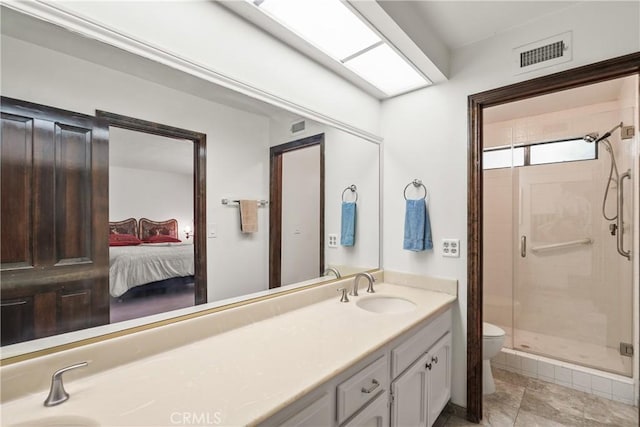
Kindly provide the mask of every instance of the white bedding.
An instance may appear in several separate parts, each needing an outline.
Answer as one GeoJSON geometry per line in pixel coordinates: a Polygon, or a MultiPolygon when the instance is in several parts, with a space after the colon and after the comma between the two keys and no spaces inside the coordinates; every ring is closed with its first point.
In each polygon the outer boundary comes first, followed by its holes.
{"type": "Polygon", "coordinates": [[[115,297],[119,297],[133,287],[161,280],[177,277],[191,276],[195,274],[193,245],[176,243],[162,243],[158,244],[145,244],[137,246],[114,246],[109,248],[110,262],[109,280],[110,284],[110,294],[115,297]]]}

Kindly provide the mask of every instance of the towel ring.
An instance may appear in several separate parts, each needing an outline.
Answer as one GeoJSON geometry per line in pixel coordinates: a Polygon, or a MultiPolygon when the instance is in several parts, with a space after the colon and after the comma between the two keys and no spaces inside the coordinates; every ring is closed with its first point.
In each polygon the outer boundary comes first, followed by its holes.
{"type": "Polygon", "coordinates": [[[355,184],[353,184],[347,187],[343,190],[341,198],[342,198],[342,202],[345,202],[345,198],[344,197],[346,192],[349,190],[353,193],[355,193],[355,198],[354,202],[357,202],[358,198],[357,188],[355,184]]]}
{"type": "Polygon", "coordinates": [[[422,181],[418,179],[414,179],[414,180],[405,186],[403,194],[406,201],[407,199],[408,201],[406,194],[406,190],[412,185],[417,188],[417,187],[421,187],[424,189],[424,193],[425,193],[422,199],[426,199],[427,194],[427,190],[425,186],[422,182],[422,181]]]}

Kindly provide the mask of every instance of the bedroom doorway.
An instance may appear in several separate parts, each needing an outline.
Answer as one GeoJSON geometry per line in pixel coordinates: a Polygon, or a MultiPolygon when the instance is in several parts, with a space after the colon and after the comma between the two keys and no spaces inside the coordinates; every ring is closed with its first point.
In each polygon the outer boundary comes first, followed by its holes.
{"type": "Polygon", "coordinates": [[[200,133],[98,110],[96,116],[109,133],[109,251],[110,257],[109,290],[111,298],[109,322],[113,323],[179,309],[207,302],[205,219],[205,191],[206,135],[200,133]]]}
{"type": "Polygon", "coordinates": [[[270,154],[270,216],[269,289],[321,277],[324,266],[324,133],[271,147],[270,154]]]}

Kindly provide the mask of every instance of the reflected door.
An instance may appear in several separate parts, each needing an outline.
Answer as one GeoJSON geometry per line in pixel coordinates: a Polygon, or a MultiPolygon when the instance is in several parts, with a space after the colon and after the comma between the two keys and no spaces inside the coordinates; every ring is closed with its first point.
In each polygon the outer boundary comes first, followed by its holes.
{"type": "Polygon", "coordinates": [[[271,148],[270,207],[270,224],[269,287],[272,288],[317,278],[321,276],[324,264],[324,133],[271,148]]]}

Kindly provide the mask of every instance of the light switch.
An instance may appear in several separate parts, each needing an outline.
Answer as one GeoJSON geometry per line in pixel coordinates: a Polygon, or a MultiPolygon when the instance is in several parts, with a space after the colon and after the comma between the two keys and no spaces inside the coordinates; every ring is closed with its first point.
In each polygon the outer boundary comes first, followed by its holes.
{"type": "Polygon", "coordinates": [[[217,238],[217,227],[216,223],[209,223],[207,229],[207,237],[210,238],[217,238]]]}

